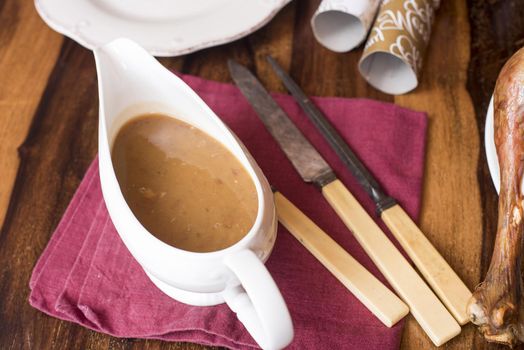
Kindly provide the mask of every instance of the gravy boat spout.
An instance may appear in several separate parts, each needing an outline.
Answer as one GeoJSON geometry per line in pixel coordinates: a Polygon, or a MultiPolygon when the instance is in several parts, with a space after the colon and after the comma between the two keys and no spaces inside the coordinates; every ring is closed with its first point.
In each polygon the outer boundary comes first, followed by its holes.
{"type": "Polygon", "coordinates": [[[98,77],[99,95],[99,157],[101,185],[106,206],[117,232],[128,249],[154,284],[167,295],[183,303],[200,306],[213,305],[226,302],[256,341],[263,349],[276,349],[285,347],[293,338],[293,330],[290,316],[280,292],[264,265],[275,243],[277,223],[274,203],[270,186],[259,167],[239,140],[202,100],[196,93],[137,44],[127,39],[118,39],[94,51],[98,77]],[[111,151],[116,135],[123,125],[135,117],[150,113],[159,113],[182,121],[200,129],[221,143],[238,159],[252,179],[258,195],[258,210],[255,223],[242,239],[230,247],[208,253],[189,252],[166,244],[147,231],[135,216],[125,200],[116,177],[111,158],[111,151]]]}

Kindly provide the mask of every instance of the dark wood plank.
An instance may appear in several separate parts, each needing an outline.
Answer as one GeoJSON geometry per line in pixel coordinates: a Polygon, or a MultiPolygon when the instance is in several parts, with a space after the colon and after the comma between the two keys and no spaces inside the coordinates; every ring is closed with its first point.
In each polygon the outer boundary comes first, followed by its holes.
{"type": "Polygon", "coordinates": [[[32,1],[2,0],[0,4],[0,67],[0,134],[0,166],[2,177],[0,184],[0,224],[6,212],[19,163],[17,148],[23,141],[26,135],[33,116],[46,85],[49,75],[55,64],[63,38],[44,24],[37,14],[32,1]]]}
{"type": "MultiPolygon", "coordinates": [[[[483,0],[468,0],[471,37],[471,58],[468,71],[468,82],[467,87],[473,102],[481,143],[479,155],[479,164],[477,174],[479,180],[483,217],[483,223],[482,232],[478,234],[483,243],[480,264],[480,271],[479,282],[483,279],[490,263],[496,231],[497,221],[497,208],[498,198],[491,179],[487,165],[484,149],[484,137],[485,117],[487,109],[499,71],[510,56],[521,47],[524,46],[524,0],[495,1],[483,0]]],[[[476,349],[506,349],[502,345],[488,344],[478,334],[472,346],[476,349]]]]}
{"type": "Polygon", "coordinates": [[[63,48],[30,129],[27,139],[19,149],[21,163],[7,215],[0,237],[1,252],[0,257],[1,264],[10,268],[0,271],[1,296],[0,317],[3,329],[0,333],[0,343],[15,348],[29,347],[40,348],[50,348],[57,338],[62,345],[83,347],[85,329],[77,329],[34,310],[27,303],[28,285],[31,269],[44,247],[94,154],[96,146],[93,136],[96,130],[96,78],[94,74],[94,63],[90,54],[68,40],[63,48]]]}

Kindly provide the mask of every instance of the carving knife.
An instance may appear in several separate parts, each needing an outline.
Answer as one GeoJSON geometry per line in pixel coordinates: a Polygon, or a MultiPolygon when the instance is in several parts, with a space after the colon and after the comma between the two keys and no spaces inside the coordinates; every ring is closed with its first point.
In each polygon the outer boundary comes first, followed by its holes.
{"type": "Polygon", "coordinates": [[[460,333],[461,328],[437,297],[383,232],[336,176],[333,171],[312,145],[310,144],[251,72],[240,64],[230,60],[228,64],[231,76],[240,90],[247,99],[263,123],[278,143],[304,181],[314,184],[320,188],[323,195],[346,225],[353,233],[361,245],[400,297],[409,307],[412,314],[435,345],[439,346],[460,333]]]}
{"type": "Polygon", "coordinates": [[[268,56],[268,61],[276,73],[312,122],[325,138],[360,184],[374,201],[379,215],[410,257],[418,269],[429,284],[458,322],[463,325],[470,321],[466,311],[466,306],[472,294],[464,283],[398,203],[391,197],[386,194],[378,183],[365,167],[330,123],[286,72],[281,68],[275,60],[268,56]]]}

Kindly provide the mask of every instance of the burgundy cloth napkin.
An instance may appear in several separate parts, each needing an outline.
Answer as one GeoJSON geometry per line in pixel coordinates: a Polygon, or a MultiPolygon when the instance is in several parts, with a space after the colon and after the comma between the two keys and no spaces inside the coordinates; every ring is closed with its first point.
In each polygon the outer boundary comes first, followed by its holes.
{"type": "MultiPolygon", "coordinates": [[[[212,307],[193,307],[172,300],[155,287],[122,243],[106,211],[99,183],[98,163],[95,159],[85,176],[49,243],[35,267],[30,282],[30,302],[32,306],[52,316],[77,323],[94,330],[120,337],[154,338],[172,341],[184,341],[223,346],[234,349],[252,349],[258,346],[225,304],[212,307]]],[[[279,227],[277,243],[266,265],[283,294],[293,320],[296,335],[289,349],[396,349],[400,343],[402,322],[389,329],[377,319],[283,228],[279,227]]],[[[322,110],[389,193],[397,199],[413,218],[419,214],[427,120],[425,115],[389,104],[364,99],[314,98],[314,102],[322,110]]],[[[236,87],[184,75],[185,80],[244,142],[272,184],[382,281],[386,282],[354,238],[314,186],[304,183],[236,87]]],[[[374,205],[358,185],[290,96],[273,94],[277,101],[331,165],[340,178],[374,217],[374,205]]]]}

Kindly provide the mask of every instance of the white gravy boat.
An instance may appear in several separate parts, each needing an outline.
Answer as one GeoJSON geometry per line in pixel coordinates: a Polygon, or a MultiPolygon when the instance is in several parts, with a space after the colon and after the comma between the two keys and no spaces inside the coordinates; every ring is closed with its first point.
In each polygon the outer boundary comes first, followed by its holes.
{"type": "Polygon", "coordinates": [[[277,222],[271,189],[261,170],[238,139],[200,98],[181,80],[164,67],[137,44],[127,39],[118,39],[94,51],[98,76],[100,110],[99,115],[99,152],[100,174],[103,195],[111,218],[122,240],[154,284],[167,295],[186,304],[201,306],[214,305],[226,302],[259,345],[265,349],[279,349],[289,344],[293,337],[292,322],[287,308],[278,288],[263,263],[267,260],[275,243],[277,222]],[[111,147],[118,131],[129,120],[144,113],[160,113],[175,117],[204,131],[222,143],[240,161],[254,181],[258,196],[258,213],[254,226],[239,242],[225,249],[208,253],[194,253],[175,248],[161,241],[147,231],[133,214],[122,194],[111,162],[111,147]]]}

